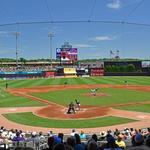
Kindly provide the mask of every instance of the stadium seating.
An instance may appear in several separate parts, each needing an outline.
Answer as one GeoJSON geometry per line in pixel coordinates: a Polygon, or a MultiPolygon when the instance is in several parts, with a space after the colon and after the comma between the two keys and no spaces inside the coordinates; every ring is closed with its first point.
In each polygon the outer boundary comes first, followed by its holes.
{"type": "Polygon", "coordinates": [[[18,150],[18,149],[22,150],[26,149],[47,150],[54,150],[58,148],[59,147],[64,147],[65,150],[69,148],[67,147],[72,147],[72,149],[77,150],[86,150],[91,149],[90,147],[92,146],[101,150],[106,150],[112,146],[114,149],[115,147],[119,150],[126,149],[128,150],[136,148],[137,149],[138,147],[145,150],[150,149],[150,128],[138,129],[140,130],[134,129],[130,129],[126,128],[122,130],[121,131],[117,129],[114,131],[109,130],[107,131],[101,131],[97,134],[93,133],[93,135],[81,131],[81,133],[76,132],[75,128],[70,134],[68,134],[64,135],[63,133],[55,134],[51,131],[47,133],[37,132],[24,132],[21,130],[15,130],[11,129],[11,130],[6,129],[3,127],[1,127],[0,132],[0,150],[4,150],[7,149],[11,150],[15,149],[18,150]],[[19,136],[19,138],[15,137],[19,136]]]}

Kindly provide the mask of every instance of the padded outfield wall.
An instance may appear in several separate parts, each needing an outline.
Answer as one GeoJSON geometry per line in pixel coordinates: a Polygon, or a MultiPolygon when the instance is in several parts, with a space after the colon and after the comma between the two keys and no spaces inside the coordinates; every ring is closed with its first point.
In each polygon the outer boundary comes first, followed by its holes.
{"type": "Polygon", "coordinates": [[[0,72],[0,78],[14,79],[23,78],[33,78],[44,77],[44,72],[42,71],[16,71],[14,72],[0,72]]]}

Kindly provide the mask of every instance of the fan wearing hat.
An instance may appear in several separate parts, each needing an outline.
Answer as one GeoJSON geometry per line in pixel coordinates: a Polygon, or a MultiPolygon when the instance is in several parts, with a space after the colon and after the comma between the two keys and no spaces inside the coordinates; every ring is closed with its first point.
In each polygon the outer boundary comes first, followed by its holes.
{"type": "Polygon", "coordinates": [[[105,131],[101,131],[103,132],[100,132],[100,138],[98,139],[103,140],[106,138],[107,133],[105,131]]]}

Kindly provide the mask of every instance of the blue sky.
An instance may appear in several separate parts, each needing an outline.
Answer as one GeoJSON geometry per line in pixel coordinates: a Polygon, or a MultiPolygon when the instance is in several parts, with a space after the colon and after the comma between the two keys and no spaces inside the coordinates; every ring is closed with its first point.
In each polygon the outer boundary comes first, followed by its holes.
{"type": "Polygon", "coordinates": [[[150,24],[150,18],[149,20],[150,13],[149,8],[150,4],[150,0],[0,0],[0,57],[6,57],[15,58],[15,36],[12,34],[15,32],[20,32],[20,35],[18,39],[19,57],[23,57],[28,59],[39,58],[50,58],[50,50],[48,34],[50,32],[54,33],[54,36],[52,40],[53,54],[53,58],[55,58],[55,49],[60,47],[64,42],[68,42],[74,47],[78,48],[78,54],[79,59],[94,58],[110,58],[109,53],[111,49],[115,54],[118,49],[121,58],[137,58],[150,59],[150,26],[142,26],[122,24],[85,22],[75,23],[56,23],[18,24],[1,26],[4,24],[27,22],[64,21],[93,21],[97,20],[110,21],[120,21],[140,23],[146,24],[150,24]]]}

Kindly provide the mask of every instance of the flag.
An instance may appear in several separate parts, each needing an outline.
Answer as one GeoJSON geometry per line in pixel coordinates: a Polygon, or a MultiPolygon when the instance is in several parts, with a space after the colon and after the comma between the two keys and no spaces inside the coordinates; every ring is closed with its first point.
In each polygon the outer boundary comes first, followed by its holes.
{"type": "Polygon", "coordinates": [[[112,50],[110,50],[110,54],[113,55],[114,54],[112,50]]]}

